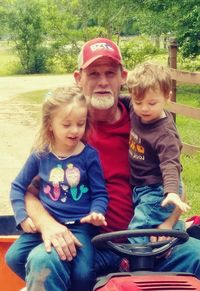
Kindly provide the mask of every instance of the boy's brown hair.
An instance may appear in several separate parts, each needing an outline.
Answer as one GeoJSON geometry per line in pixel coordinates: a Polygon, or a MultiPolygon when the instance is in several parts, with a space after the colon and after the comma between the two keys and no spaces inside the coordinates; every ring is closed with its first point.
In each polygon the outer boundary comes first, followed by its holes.
{"type": "Polygon", "coordinates": [[[155,89],[159,88],[163,93],[166,98],[169,98],[169,96],[171,89],[171,77],[169,72],[166,67],[163,66],[155,63],[145,62],[147,63],[140,64],[136,66],[133,70],[129,72],[127,81],[127,85],[129,89],[129,91],[134,98],[138,100],[142,100],[144,97],[146,92],[150,89],[155,89]]]}

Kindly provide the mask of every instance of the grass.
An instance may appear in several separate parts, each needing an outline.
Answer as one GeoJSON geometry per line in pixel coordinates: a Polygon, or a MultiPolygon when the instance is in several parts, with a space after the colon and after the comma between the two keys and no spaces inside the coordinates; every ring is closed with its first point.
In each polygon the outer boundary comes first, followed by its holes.
{"type": "MultiPolygon", "coordinates": [[[[200,153],[194,155],[190,156],[183,154],[182,153],[181,160],[183,166],[183,170],[182,175],[185,187],[187,200],[191,207],[190,211],[183,215],[183,217],[188,217],[200,214],[200,172],[199,168],[200,164],[200,153]]],[[[187,143],[195,145],[200,147],[200,120],[197,120],[179,115],[177,115],[176,120],[177,128],[182,140],[187,143]]],[[[183,104],[194,107],[200,107],[200,85],[195,85],[177,84],[177,102],[183,104]]]]}
{"type": "Polygon", "coordinates": [[[200,172],[199,168],[200,164],[200,153],[199,153],[192,156],[182,155],[181,160],[183,167],[183,172],[182,174],[183,180],[185,187],[185,191],[187,199],[188,202],[191,207],[191,210],[184,214],[183,217],[189,217],[195,215],[199,215],[200,213],[200,182],[199,184],[200,178],[200,172]]]}
{"type": "Polygon", "coordinates": [[[34,91],[26,93],[21,94],[19,95],[15,98],[12,100],[16,103],[21,103],[26,110],[30,111],[29,115],[34,119],[36,124],[39,122],[41,115],[41,110],[40,112],[41,107],[40,106],[42,103],[45,97],[48,92],[48,90],[37,90],[39,91],[34,91]]]}
{"type": "Polygon", "coordinates": [[[19,95],[15,98],[15,102],[17,102],[27,104],[41,104],[43,100],[48,92],[48,90],[37,90],[39,91],[34,91],[26,93],[21,94],[19,95]]]}
{"type": "MultiPolygon", "coordinates": [[[[196,120],[188,117],[180,116],[182,115],[177,115],[176,119],[177,127],[181,137],[184,142],[198,146],[200,146],[200,135],[198,134],[200,131],[200,120],[196,120]]],[[[177,87],[177,99],[176,97],[177,102],[186,105],[197,108],[200,107],[200,85],[192,85],[178,84],[177,87]]]]}

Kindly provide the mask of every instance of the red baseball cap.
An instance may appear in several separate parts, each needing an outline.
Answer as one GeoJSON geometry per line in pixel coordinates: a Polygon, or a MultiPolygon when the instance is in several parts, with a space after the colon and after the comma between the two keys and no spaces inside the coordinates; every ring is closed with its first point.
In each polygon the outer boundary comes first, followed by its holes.
{"type": "Polygon", "coordinates": [[[118,46],[112,41],[108,39],[104,38],[95,38],[85,43],[82,48],[78,58],[78,68],[80,69],[84,69],[86,68],[96,60],[103,57],[108,57],[112,59],[115,62],[122,65],[122,58],[120,50],[118,46]]]}

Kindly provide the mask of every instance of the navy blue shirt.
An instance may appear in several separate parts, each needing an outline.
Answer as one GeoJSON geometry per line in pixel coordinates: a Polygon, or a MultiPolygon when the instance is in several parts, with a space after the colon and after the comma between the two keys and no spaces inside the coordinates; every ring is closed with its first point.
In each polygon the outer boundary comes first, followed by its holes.
{"type": "Polygon", "coordinates": [[[97,151],[87,143],[81,153],[62,159],[60,159],[50,152],[40,154],[33,152],[28,158],[22,169],[16,178],[12,183],[10,195],[12,205],[15,215],[17,225],[19,225],[22,221],[28,217],[25,207],[24,196],[28,186],[34,177],[38,175],[40,178],[40,186],[39,197],[43,205],[52,216],[58,221],[62,223],[69,223],[73,221],[78,220],[85,216],[91,212],[95,212],[105,214],[108,201],[108,197],[99,157],[97,151]]]}

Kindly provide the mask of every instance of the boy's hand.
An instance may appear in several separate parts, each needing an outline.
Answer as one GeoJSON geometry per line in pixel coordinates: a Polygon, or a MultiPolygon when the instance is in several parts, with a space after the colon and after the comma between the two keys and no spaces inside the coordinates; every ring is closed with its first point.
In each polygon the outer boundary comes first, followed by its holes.
{"type": "Polygon", "coordinates": [[[96,226],[107,226],[107,223],[103,214],[99,213],[93,212],[88,215],[84,217],[79,221],[82,223],[90,223],[96,226]]]}
{"type": "Polygon", "coordinates": [[[183,202],[178,194],[174,193],[168,193],[165,199],[162,201],[161,206],[164,207],[169,204],[172,204],[178,207],[181,211],[185,212],[190,209],[190,207],[187,203],[183,202]]]}
{"type": "Polygon", "coordinates": [[[20,224],[24,232],[31,233],[36,233],[37,231],[36,227],[33,222],[31,218],[30,217],[26,218],[24,221],[20,222],[22,223],[20,224]]]}

